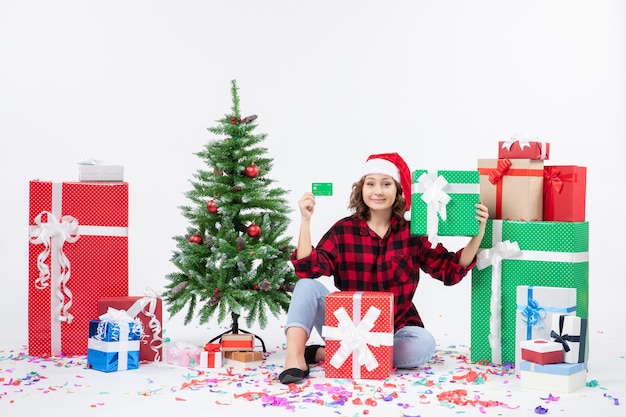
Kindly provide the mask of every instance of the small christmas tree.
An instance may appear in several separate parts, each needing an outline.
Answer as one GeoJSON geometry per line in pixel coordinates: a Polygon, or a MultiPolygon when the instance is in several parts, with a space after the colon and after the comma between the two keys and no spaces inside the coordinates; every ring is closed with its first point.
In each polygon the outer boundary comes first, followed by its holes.
{"type": "Polygon", "coordinates": [[[200,324],[205,323],[217,312],[218,323],[222,323],[229,312],[233,320],[232,333],[238,333],[237,318],[245,313],[248,327],[257,321],[262,329],[267,325],[267,309],[276,317],[288,308],[293,287],[297,278],[289,262],[289,257],[293,249],[289,238],[283,235],[289,224],[286,190],[271,185],[275,182],[268,177],[273,161],[266,157],[267,149],[259,145],[267,136],[255,133],[257,115],[241,117],[239,105],[238,87],[233,79],[231,88],[232,104],[231,112],[218,121],[218,125],[207,130],[219,137],[207,143],[202,151],[196,153],[210,169],[199,169],[191,181],[192,189],[185,194],[192,204],[179,207],[190,223],[185,236],[174,236],[177,248],[171,260],[178,270],[167,276],[169,282],[163,295],[170,313],[174,315],[188,307],[184,321],[187,325],[197,313],[200,324]]]}

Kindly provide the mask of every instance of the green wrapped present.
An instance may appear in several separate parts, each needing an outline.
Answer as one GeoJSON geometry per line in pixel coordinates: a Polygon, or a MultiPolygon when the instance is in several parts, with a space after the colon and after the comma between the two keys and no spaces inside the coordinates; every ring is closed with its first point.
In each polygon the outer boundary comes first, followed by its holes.
{"type": "Polygon", "coordinates": [[[480,200],[480,177],[478,171],[465,171],[443,170],[437,171],[415,170],[412,177],[411,212],[410,232],[414,235],[428,235],[429,240],[433,245],[439,241],[438,236],[476,236],[479,231],[479,223],[476,219],[476,205],[480,200]]]}
{"type": "Polygon", "coordinates": [[[490,219],[487,223],[485,233],[477,258],[477,265],[472,271],[471,306],[471,360],[475,362],[485,361],[498,364],[515,362],[517,306],[516,297],[517,287],[522,285],[570,288],[576,288],[576,316],[588,318],[588,222],[532,222],[490,219]]]}

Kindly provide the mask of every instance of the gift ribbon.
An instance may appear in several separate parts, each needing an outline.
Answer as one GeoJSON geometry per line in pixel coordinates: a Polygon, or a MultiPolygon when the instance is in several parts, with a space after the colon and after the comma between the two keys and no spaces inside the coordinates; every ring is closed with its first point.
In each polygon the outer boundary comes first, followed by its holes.
{"type": "Polygon", "coordinates": [[[524,322],[527,324],[527,339],[532,339],[532,326],[539,326],[539,328],[543,328],[543,322],[546,316],[546,312],[544,308],[540,306],[538,302],[533,299],[532,290],[531,286],[528,289],[528,297],[527,304],[521,312],[522,320],[524,322]]]}
{"type": "Polygon", "coordinates": [[[434,246],[439,242],[438,231],[439,216],[443,222],[447,220],[447,205],[451,200],[450,194],[479,194],[480,190],[479,184],[475,183],[470,183],[466,184],[460,183],[450,183],[441,175],[438,176],[436,171],[430,171],[421,174],[417,181],[412,184],[412,194],[421,194],[420,199],[426,203],[427,209],[427,229],[428,239],[434,246]]]}
{"type": "Polygon", "coordinates": [[[569,263],[577,263],[588,262],[589,258],[588,252],[558,252],[526,250],[520,249],[520,252],[506,258],[502,256],[496,256],[491,253],[493,248],[498,248],[498,243],[504,243],[506,248],[510,244],[514,248],[510,250],[515,252],[515,247],[519,248],[517,242],[507,243],[508,241],[502,242],[502,230],[503,220],[492,220],[492,249],[480,249],[477,254],[477,261],[476,265],[478,269],[483,269],[490,264],[489,260],[491,259],[492,271],[491,277],[490,326],[490,330],[489,341],[492,352],[492,362],[500,364],[502,360],[501,351],[501,286],[502,276],[501,263],[503,259],[526,261],[554,262],[569,263]]]}
{"type": "Polygon", "coordinates": [[[161,349],[163,344],[163,340],[161,336],[162,328],[161,323],[155,313],[158,304],[157,295],[152,289],[146,289],[146,297],[136,300],[128,310],[128,314],[135,318],[140,314],[142,314],[149,318],[148,326],[152,335],[149,345],[154,353],[153,361],[157,362],[161,360],[161,349]]]}
{"type": "Polygon", "coordinates": [[[352,353],[353,378],[360,378],[360,368],[364,365],[369,372],[378,367],[378,362],[368,346],[393,346],[393,333],[370,332],[382,311],[371,305],[363,318],[360,318],[362,292],[355,292],[353,296],[353,318],[351,318],[343,306],[333,312],[338,321],[337,327],[323,326],[322,334],[325,338],[333,340],[340,340],[340,346],[331,359],[329,364],[339,369],[352,353]]]}
{"type": "Polygon", "coordinates": [[[554,341],[562,344],[565,352],[569,352],[571,349],[568,342],[574,343],[578,343],[578,352],[577,363],[584,363],[585,349],[581,342],[586,341],[586,334],[587,328],[586,323],[586,319],[580,318],[581,325],[580,328],[579,335],[573,335],[563,334],[563,329],[565,320],[574,320],[576,317],[561,315],[559,318],[559,326],[558,333],[551,329],[550,337],[554,338],[554,341]]]}
{"type": "Polygon", "coordinates": [[[423,191],[420,199],[425,202],[427,206],[427,228],[428,240],[435,246],[438,242],[438,214],[442,221],[446,221],[446,207],[451,198],[444,190],[449,182],[441,175],[437,176],[437,172],[428,172],[421,175],[417,181],[418,189],[423,191]]]}
{"type": "MultiPolygon", "coordinates": [[[[555,210],[555,201],[554,203],[555,193],[560,195],[566,183],[573,184],[577,182],[577,173],[575,172],[566,174],[561,172],[561,170],[556,166],[546,166],[544,169],[544,184],[543,188],[544,198],[544,213],[550,213],[555,210]]],[[[576,166],[571,168],[576,169],[576,166]]]]}
{"type": "Polygon", "coordinates": [[[69,311],[72,304],[72,294],[67,285],[71,275],[71,266],[69,260],[63,251],[64,242],[74,243],[79,239],[78,228],[78,220],[71,216],[63,216],[59,219],[52,213],[43,211],[34,218],[35,227],[30,232],[30,244],[43,244],[44,248],[37,258],[37,264],[39,271],[39,277],[35,280],[34,287],[41,291],[50,285],[49,281],[53,284],[51,293],[52,317],[52,323],[66,322],[72,324],[73,316],[69,311]],[[45,261],[51,256],[51,266],[53,271],[58,271],[53,280],[50,270],[45,261]],[[46,221],[41,220],[46,215],[46,221]]]}
{"type": "Polygon", "coordinates": [[[37,259],[39,275],[34,284],[37,289],[43,290],[50,286],[51,308],[51,325],[50,329],[51,349],[51,355],[56,356],[62,354],[61,337],[61,322],[72,324],[73,316],[69,311],[72,305],[73,297],[68,285],[71,269],[70,261],[63,252],[63,246],[64,242],[75,243],[81,235],[118,236],[126,237],[128,233],[128,227],[123,227],[80,225],[77,219],[68,215],[62,215],[62,183],[52,183],[51,212],[43,211],[36,216],[34,220],[35,225],[29,226],[30,244],[43,244],[43,249],[37,259]],[[50,256],[50,269],[45,263],[50,256]],[[42,221],[43,214],[47,216],[47,222],[42,221]]]}
{"type": "Polygon", "coordinates": [[[221,345],[216,343],[206,343],[203,349],[204,356],[201,356],[200,365],[208,368],[212,368],[216,367],[221,366],[221,345]],[[205,358],[206,356],[206,364],[205,362],[205,358]]]}
{"type": "Polygon", "coordinates": [[[528,340],[532,339],[532,330],[533,326],[539,326],[540,330],[544,328],[543,321],[546,317],[546,313],[553,313],[568,314],[576,311],[576,306],[561,307],[547,306],[540,306],[539,302],[534,299],[533,287],[529,286],[527,290],[527,305],[517,305],[516,309],[521,310],[522,321],[526,323],[526,339],[528,340]]]}
{"type": "Polygon", "coordinates": [[[220,344],[210,343],[205,344],[205,345],[203,350],[207,352],[219,352],[221,347],[221,345],[220,344]]]}
{"type": "Polygon", "coordinates": [[[503,182],[503,176],[510,176],[535,177],[543,177],[544,173],[543,169],[510,168],[513,163],[508,159],[498,159],[497,162],[496,168],[480,167],[478,168],[479,174],[488,176],[489,182],[495,185],[496,189],[496,197],[495,218],[502,218],[503,182]]]}
{"type": "MultiPolygon", "coordinates": [[[[108,346],[113,346],[118,354],[118,370],[128,370],[128,354],[129,350],[138,349],[139,342],[129,340],[131,332],[137,336],[137,341],[141,336],[142,330],[142,326],[141,322],[130,315],[124,310],[119,310],[109,307],[106,313],[99,316],[100,321],[97,326],[96,333],[92,338],[96,341],[101,342],[113,342],[105,344],[108,346]],[[107,340],[107,330],[108,326],[112,326],[110,340],[107,340]]],[[[102,346],[98,349],[102,350],[102,346]]]]}
{"type": "Polygon", "coordinates": [[[502,260],[512,258],[520,255],[521,251],[517,243],[508,241],[498,242],[490,249],[479,250],[477,254],[477,260],[476,265],[478,269],[483,269],[490,265],[492,266],[492,274],[491,287],[492,295],[490,301],[490,333],[488,337],[492,352],[492,362],[500,364],[501,362],[501,277],[502,260]]]}

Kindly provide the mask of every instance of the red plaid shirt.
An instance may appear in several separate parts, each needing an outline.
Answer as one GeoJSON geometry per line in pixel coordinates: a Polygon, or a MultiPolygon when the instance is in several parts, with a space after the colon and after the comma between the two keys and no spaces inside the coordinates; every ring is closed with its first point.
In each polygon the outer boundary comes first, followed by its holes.
{"type": "Polygon", "coordinates": [[[408,324],[425,327],[412,300],[419,282],[419,269],[448,285],[457,284],[474,265],[475,259],[467,268],[458,264],[462,250],[450,252],[440,244],[432,248],[426,236],[415,236],[410,234],[408,222],[400,225],[396,218],[392,218],[391,225],[385,237],[381,238],[369,229],[365,220],[360,220],[352,215],[340,220],[325,234],[309,256],[300,260],[296,260],[296,250],[292,255],[291,260],[295,268],[295,273],[301,278],[316,278],[322,276],[333,276],[335,285],[341,291],[381,291],[393,293],[395,305],[395,321],[394,326],[396,331],[408,324]]]}

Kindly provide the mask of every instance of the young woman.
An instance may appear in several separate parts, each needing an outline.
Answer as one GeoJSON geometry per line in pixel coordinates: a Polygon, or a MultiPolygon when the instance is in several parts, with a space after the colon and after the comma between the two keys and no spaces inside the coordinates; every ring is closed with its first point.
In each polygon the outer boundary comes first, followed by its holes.
{"type": "Polygon", "coordinates": [[[479,234],[471,238],[465,248],[452,253],[442,245],[431,246],[426,236],[412,236],[404,216],[410,206],[410,171],[404,160],[396,153],[371,155],[361,168],[360,180],[353,184],[349,207],[355,213],[336,222],[313,248],[311,241],[310,224],[315,205],[315,198],[312,193],[306,192],[299,201],[301,220],[298,244],[291,258],[296,274],[301,278],[295,286],[285,325],[286,343],[285,369],[278,377],[283,384],[297,383],[309,376],[309,366],[324,359],[324,347],[319,345],[305,346],[314,327],[321,336],[325,312],[325,298],[329,291],[317,278],[321,276],[332,276],[339,291],[386,291],[394,294],[394,366],[398,368],[415,368],[431,360],[437,343],[431,333],[426,330],[412,300],[418,285],[420,269],[447,285],[457,284],[474,266],[476,253],[484,233],[488,212],[484,205],[477,204],[475,217],[480,223],[479,234]]]}

